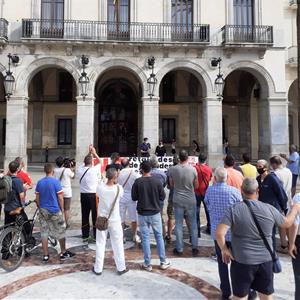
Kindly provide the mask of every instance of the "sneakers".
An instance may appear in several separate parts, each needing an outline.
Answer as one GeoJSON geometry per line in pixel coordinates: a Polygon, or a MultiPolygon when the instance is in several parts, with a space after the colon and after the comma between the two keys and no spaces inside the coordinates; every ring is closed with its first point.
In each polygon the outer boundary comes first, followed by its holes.
{"type": "Polygon", "coordinates": [[[142,264],[140,265],[142,266],[140,266],[142,270],[144,270],[150,272],[152,271],[152,266],[151,265],[147,265],[144,263],[142,264]]]}
{"type": "Polygon", "coordinates": [[[43,256],[42,262],[47,263],[49,260],[49,255],[44,255],[46,256],[43,256]]]}
{"type": "Polygon", "coordinates": [[[92,271],[95,275],[99,276],[103,273],[101,272],[96,272],[93,266],[92,271]]]}
{"type": "Polygon", "coordinates": [[[121,276],[122,275],[128,272],[130,270],[126,268],[127,269],[125,269],[122,271],[118,271],[117,274],[121,276]]]}
{"type": "Polygon", "coordinates": [[[165,262],[160,263],[160,268],[161,270],[165,270],[169,268],[171,264],[169,261],[165,261],[165,262]]]}
{"type": "Polygon", "coordinates": [[[68,251],[64,251],[66,252],[60,254],[60,260],[62,261],[64,260],[72,257],[76,255],[75,254],[67,250],[68,251]]]}
{"type": "Polygon", "coordinates": [[[196,248],[192,249],[192,254],[194,257],[198,256],[199,252],[200,251],[196,248]]]}
{"type": "Polygon", "coordinates": [[[133,238],[133,242],[137,243],[141,243],[141,238],[137,235],[136,234],[133,238]]]}
{"type": "Polygon", "coordinates": [[[182,256],[183,254],[183,252],[179,252],[175,247],[173,250],[173,254],[177,256],[182,256]]]}

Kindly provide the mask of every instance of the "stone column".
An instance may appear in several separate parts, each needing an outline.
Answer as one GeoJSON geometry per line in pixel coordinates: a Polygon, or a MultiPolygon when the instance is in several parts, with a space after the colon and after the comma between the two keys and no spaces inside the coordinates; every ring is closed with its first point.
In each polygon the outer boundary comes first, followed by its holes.
{"type": "MultiPolygon", "coordinates": [[[[156,97],[151,99],[147,97],[143,97],[145,98],[142,98],[142,128],[143,138],[146,137],[149,139],[149,143],[151,144],[151,150],[152,154],[154,152],[159,140],[159,97],[156,97]]],[[[139,144],[143,142],[139,141],[139,144]]],[[[138,155],[140,154],[138,151],[138,155]]]]}
{"type": "Polygon", "coordinates": [[[267,99],[258,99],[258,138],[259,142],[258,157],[260,159],[267,159],[269,158],[270,150],[271,139],[270,134],[270,119],[269,104],[267,99]]]}
{"type": "Polygon", "coordinates": [[[76,131],[76,160],[77,164],[81,164],[88,151],[88,146],[94,143],[94,105],[95,97],[86,97],[84,100],[82,96],[76,97],[77,103],[77,108],[76,131]]]}
{"type": "Polygon", "coordinates": [[[204,141],[205,147],[208,157],[208,162],[210,166],[214,168],[220,165],[222,160],[223,152],[222,129],[222,103],[219,99],[215,98],[204,98],[203,101],[203,115],[204,141]]]}
{"type": "Polygon", "coordinates": [[[192,141],[195,140],[199,143],[200,146],[201,142],[199,139],[198,126],[198,103],[193,103],[189,105],[189,112],[190,120],[189,124],[190,128],[190,145],[192,141]]]}
{"type": "Polygon", "coordinates": [[[269,159],[271,155],[282,153],[288,153],[289,140],[288,121],[288,104],[287,99],[277,98],[270,98],[266,100],[258,99],[258,109],[259,131],[259,158],[269,159]]]}
{"type": "Polygon", "coordinates": [[[289,143],[289,138],[288,115],[288,102],[286,98],[268,98],[269,105],[270,123],[271,142],[270,147],[270,155],[273,155],[281,153],[288,153],[289,143]]]}
{"type": "Polygon", "coordinates": [[[5,160],[4,165],[6,169],[9,163],[9,162],[13,160],[19,156],[23,158],[26,166],[27,164],[27,136],[28,114],[28,98],[24,96],[11,96],[7,102],[6,125],[6,135],[5,156],[5,160]]]}
{"type": "Polygon", "coordinates": [[[251,149],[250,150],[251,140],[251,124],[250,117],[251,117],[250,113],[251,113],[249,105],[247,104],[249,100],[247,99],[240,99],[240,103],[238,107],[239,113],[239,154],[246,153],[250,153],[251,149]]]}

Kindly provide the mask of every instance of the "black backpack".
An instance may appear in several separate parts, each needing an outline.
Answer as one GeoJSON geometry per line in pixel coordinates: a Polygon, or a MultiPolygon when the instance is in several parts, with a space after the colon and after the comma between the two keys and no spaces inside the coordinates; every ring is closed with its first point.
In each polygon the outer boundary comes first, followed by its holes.
{"type": "Polygon", "coordinates": [[[10,176],[4,176],[0,178],[0,204],[6,204],[9,202],[10,196],[12,192],[12,180],[10,176]]]}

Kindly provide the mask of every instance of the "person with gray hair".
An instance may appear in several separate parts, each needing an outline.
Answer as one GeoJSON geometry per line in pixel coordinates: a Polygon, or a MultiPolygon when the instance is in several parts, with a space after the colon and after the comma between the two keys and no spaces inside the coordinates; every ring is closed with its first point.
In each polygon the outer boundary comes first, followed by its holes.
{"type": "MultiPolygon", "coordinates": [[[[209,213],[211,225],[211,235],[214,241],[218,264],[219,276],[221,282],[220,287],[222,294],[222,299],[228,299],[231,295],[231,288],[229,278],[228,266],[223,263],[222,259],[221,250],[216,241],[216,230],[222,219],[226,210],[233,205],[242,201],[242,197],[239,190],[227,184],[227,169],[222,167],[218,167],[215,171],[214,175],[216,184],[207,188],[204,200],[206,204],[209,213]]],[[[225,237],[226,244],[228,248],[231,248],[231,237],[229,232],[225,237]]]]}
{"type": "Polygon", "coordinates": [[[99,184],[97,188],[97,194],[100,200],[98,207],[98,216],[106,217],[110,216],[108,220],[108,229],[103,231],[97,230],[96,235],[96,260],[92,271],[97,275],[102,275],[105,253],[105,249],[107,237],[107,233],[109,232],[115,263],[117,268],[117,272],[120,276],[128,271],[125,264],[125,258],[123,240],[123,231],[121,221],[119,206],[119,202],[124,193],[122,185],[117,184],[118,171],[114,168],[109,168],[106,172],[107,182],[99,184]]]}
{"type": "Polygon", "coordinates": [[[216,238],[218,246],[221,250],[221,256],[224,264],[229,264],[231,261],[231,280],[234,299],[247,299],[250,289],[257,291],[260,299],[273,299],[272,295],[274,291],[273,257],[275,257],[275,250],[272,245],[272,233],[275,225],[285,228],[289,228],[293,223],[297,215],[300,211],[300,204],[295,204],[287,217],[284,217],[276,208],[269,204],[258,201],[258,191],[259,183],[253,178],[245,178],[242,185],[242,192],[244,201],[236,204],[227,208],[221,221],[216,230],[216,238]],[[231,247],[229,247],[226,241],[226,236],[230,230],[231,234],[231,247]],[[269,243],[269,250],[265,243],[269,243]],[[265,242],[262,237],[262,233],[265,237],[265,242]]]}
{"type": "Polygon", "coordinates": [[[292,197],[294,197],[296,190],[297,181],[299,173],[299,154],[297,150],[297,147],[293,144],[291,144],[289,149],[290,155],[288,156],[285,154],[281,154],[279,155],[287,161],[287,168],[289,168],[293,175],[292,182],[292,197]]]}

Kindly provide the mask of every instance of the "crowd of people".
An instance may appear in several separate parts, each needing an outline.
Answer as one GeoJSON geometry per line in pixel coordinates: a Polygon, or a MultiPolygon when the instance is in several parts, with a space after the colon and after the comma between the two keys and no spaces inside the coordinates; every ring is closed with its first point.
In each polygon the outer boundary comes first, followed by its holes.
{"type": "MultiPolygon", "coordinates": [[[[74,166],[67,164],[62,157],[56,158],[56,169],[50,163],[44,166],[45,177],[38,181],[35,190],[37,204],[40,210],[40,226],[43,250],[43,262],[49,261],[48,243],[47,239],[49,234],[58,240],[61,248],[60,259],[63,260],[76,255],[65,248],[65,231],[70,225],[70,207],[72,195],[71,180],[76,177],[80,186],[81,216],[82,224],[81,228],[83,242],[96,243],[96,260],[92,270],[97,276],[103,273],[106,240],[109,233],[118,275],[127,273],[124,250],[126,220],[130,221],[133,242],[142,243],[144,258],[141,268],[152,272],[150,237],[151,229],[154,235],[161,269],[165,270],[171,266],[166,256],[165,243],[170,243],[174,232],[176,237],[173,255],[180,257],[184,253],[184,223],[186,224],[191,245],[191,256],[198,256],[198,239],[201,235],[200,209],[202,203],[205,211],[206,219],[205,233],[210,234],[214,242],[217,259],[222,299],[229,299],[233,293],[235,299],[254,299],[258,292],[260,299],[272,299],[274,272],[274,265],[279,266],[276,250],[288,251],[292,258],[296,290],[294,299],[300,299],[300,194],[295,194],[299,170],[299,155],[295,146],[291,144],[289,156],[282,154],[273,156],[268,160],[258,160],[254,166],[248,154],[243,154],[243,164],[237,164],[233,156],[229,154],[224,157],[224,165],[213,170],[208,166],[206,154],[202,153],[195,143],[195,151],[199,152],[198,163],[194,166],[189,163],[188,151],[182,150],[173,159],[173,166],[166,170],[160,170],[157,155],[152,155],[140,164],[139,173],[130,166],[130,160],[126,158],[121,159],[119,153],[112,153],[110,164],[106,166],[104,174],[101,173],[101,160],[92,144],[82,164],[75,170],[74,166]],[[99,217],[107,219],[107,227],[104,231],[97,225],[99,217]],[[280,233],[280,245],[276,245],[276,232],[280,233]],[[90,214],[93,220],[90,225],[90,214]],[[168,201],[164,200],[168,194],[168,201]]],[[[13,196],[5,206],[5,225],[15,220],[13,211],[24,204],[27,190],[33,187],[32,181],[24,170],[24,164],[20,157],[9,164],[8,174],[12,179],[13,196]]],[[[141,156],[149,156],[150,146],[146,137],[141,147],[141,156]]],[[[165,153],[164,146],[161,142],[155,152],[165,153]]]]}

